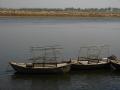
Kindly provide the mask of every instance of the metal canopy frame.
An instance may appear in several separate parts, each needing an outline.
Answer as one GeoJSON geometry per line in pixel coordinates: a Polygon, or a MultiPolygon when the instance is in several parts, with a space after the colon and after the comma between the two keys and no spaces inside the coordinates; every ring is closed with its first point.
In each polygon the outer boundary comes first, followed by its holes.
{"type": "Polygon", "coordinates": [[[78,55],[79,59],[78,57],[79,61],[81,59],[88,59],[93,60],[94,59],[95,60],[102,59],[102,53],[105,49],[107,51],[107,55],[111,54],[110,53],[109,47],[111,46],[107,45],[97,45],[99,46],[95,45],[90,45],[92,46],[86,46],[80,47],[79,56],[78,55]],[[82,55],[82,51],[85,50],[86,54],[85,56],[80,56],[82,55]]]}
{"type": "Polygon", "coordinates": [[[56,62],[57,64],[57,59],[61,57],[57,55],[61,53],[60,51],[62,51],[60,50],[64,48],[60,47],[60,45],[54,45],[52,46],[48,46],[40,47],[36,46],[35,48],[35,46],[30,48],[31,54],[32,54],[32,58],[29,59],[31,60],[35,63],[38,62],[38,63],[42,61],[42,63],[46,63],[46,61],[49,62],[56,62]],[[37,53],[39,55],[36,55],[36,51],[37,53]]]}

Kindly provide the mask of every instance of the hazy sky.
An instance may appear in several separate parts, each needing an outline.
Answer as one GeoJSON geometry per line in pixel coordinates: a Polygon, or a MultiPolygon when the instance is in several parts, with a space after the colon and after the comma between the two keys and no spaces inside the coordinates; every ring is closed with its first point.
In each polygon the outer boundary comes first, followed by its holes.
{"type": "Polygon", "coordinates": [[[32,7],[37,8],[61,8],[72,7],[79,8],[77,7],[84,8],[99,8],[104,7],[102,8],[107,7],[119,7],[120,9],[120,0],[0,0],[0,7],[4,7],[17,8],[29,8],[27,7],[34,8],[32,7]]]}

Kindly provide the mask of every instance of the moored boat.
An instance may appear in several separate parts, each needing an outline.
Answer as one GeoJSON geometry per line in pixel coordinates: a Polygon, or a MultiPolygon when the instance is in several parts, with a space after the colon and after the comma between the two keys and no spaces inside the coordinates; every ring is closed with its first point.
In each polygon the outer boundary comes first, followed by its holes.
{"type": "Polygon", "coordinates": [[[20,63],[12,62],[12,61],[9,63],[13,68],[16,72],[21,73],[65,73],[70,71],[71,65],[70,67],[70,62],[63,61],[59,61],[58,63],[57,59],[60,57],[58,57],[56,51],[57,53],[59,48],[60,49],[62,48],[52,47],[32,47],[32,49],[30,50],[35,51],[39,52],[37,51],[42,51],[42,55],[41,53],[42,56],[35,56],[30,59],[31,61],[32,59],[32,62],[26,63],[20,63]],[[53,56],[50,56],[51,55],[53,56]]]}
{"type": "Polygon", "coordinates": [[[110,60],[110,65],[112,69],[116,70],[120,70],[120,60],[116,57],[118,56],[112,55],[107,58],[110,60]]]}
{"type": "Polygon", "coordinates": [[[120,70],[120,61],[111,61],[111,68],[115,70],[120,70]]]}
{"type": "MultiPolygon", "coordinates": [[[[106,58],[102,58],[101,55],[101,51],[102,49],[97,47],[98,46],[89,46],[87,47],[81,47],[80,50],[82,50],[82,48],[86,49],[85,52],[86,50],[86,55],[81,57],[79,55],[78,58],[76,60],[72,60],[71,69],[74,70],[90,70],[105,69],[109,69],[110,67],[110,63],[108,59],[106,58]]],[[[103,48],[103,46],[101,47],[103,48]]]]}
{"type": "MultiPolygon", "coordinates": [[[[84,61],[83,59],[83,61],[81,60],[77,61],[76,60],[76,64],[74,61],[71,65],[71,68],[74,70],[91,70],[104,69],[109,69],[110,65],[109,62],[102,60],[101,60],[98,62],[89,62],[89,60],[84,61]]],[[[90,58],[90,60],[91,60],[91,59],[90,58]]]]}
{"type": "Polygon", "coordinates": [[[41,63],[22,63],[10,62],[10,64],[16,72],[21,73],[65,73],[70,71],[70,64],[68,63],[43,63],[45,64],[41,63]]]}

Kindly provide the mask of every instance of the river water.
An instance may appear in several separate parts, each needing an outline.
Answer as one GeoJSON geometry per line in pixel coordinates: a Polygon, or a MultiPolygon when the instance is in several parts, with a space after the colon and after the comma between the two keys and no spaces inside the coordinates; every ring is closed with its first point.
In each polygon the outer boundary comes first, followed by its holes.
{"type": "Polygon", "coordinates": [[[22,62],[29,58],[31,55],[29,48],[32,46],[56,45],[60,45],[64,48],[63,51],[63,56],[66,61],[70,58],[75,58],[78,56],[78,52],[81,46],[92,44],[97,44],[101,45],[105,44],[110,46],[110,50],[109,55],[114,54],[120,57],[120,34],[120,18],[65,18],[41,17],[33,18],[35,17],[29,18],[21,17],[17,18],[13,17],[2,17],[4,18],[0,18],[0,90],[42,90],[40,89],[47,90],[119,90],[120,86],[119,87],[120,81],[120,74],[119,72],[107,71],[90,71],[88,72],[84,71],[78,72],[62,75],[22,75],[14,74],[14,70],[9,66],[8,67],[8,62],[12,60],[19,61],[17,62],[22,62]]]}

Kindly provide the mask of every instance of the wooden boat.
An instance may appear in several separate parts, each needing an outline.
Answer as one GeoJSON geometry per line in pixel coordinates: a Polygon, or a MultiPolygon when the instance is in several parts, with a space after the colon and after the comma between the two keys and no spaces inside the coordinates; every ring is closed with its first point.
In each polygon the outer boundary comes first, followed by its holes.
{"type": "Polygon", "coordinates": [[[74,70],[91,70],[104,69],[108,69],[110,66],[109,62],[105,61],[107,60],[103,61],[105,60],[100,60],[97,62],[94,61],[92,62],[91,63],[92,59],[89,60],[87,60],[83,61],[85,60],[81,60],[77,61],[79,60],[75,61],[71,61],[73,62],[71,65],[71,69],[74,70]]]}
{"type": "MultiPolygon", "coordinates": [[[[108,59],[106,58],[99,57],[102,55],[100,55],[101,53],[101,48],[99,48],[95,46],[90,46],[88,47],[82,47],[79,49],[82,50],[81,48],[88,49],[86,50],[85,50],[87,54],[87,55],[83,57],[84,56],[80,57],[78,55],[78,59],[74,60],[72,60],[71,69],[74,70],[92,70],[90,69],[94,70],[97,69],[95,70],[100,69],[106,69],[110,68],[110,63],[108,59]]],[[[102,47],[103,49],[103,46],[102,47]]]]}
{"type": "Polygon", "coordinates": [[[111,60],[111,68],[115,70],[120,70],[120,61],[116,60],[118,61],[111,60]]]}
{"type": "Polygon", "coordinates": [[[22,63],[10,62],[10,64],[16,72],[21,73],[65,73],[70,71],[70,64],[68,63],[43,63],[45,64],[41,63],[22,63]]]}
{"type": "Polygon", "coordinates": [[[29,59],[33,61],[29,63],[21,63],[11,62],[9,63],[13,68],[16,72],[21,73],[65,73],[70,71],[71,65],[70,67],[70,62],[65,62],[61,61],[63,62],[58,62],[57,59],[58,58],[56,52],[57,49],[61,49],[60,48],[52,47],[43,47],[45,48],[41,47],[43,48],[39,47],[32,47],[32,51],[41,51],[42,49],[42,55],[44,56],[39,57],[41,56],[37,57],[39,56],[31,58],[32,59],[29,59]],[[51,55],[51,50],[52,52],[52,54],[55,55],[51,57],[49,56],[48,56],[47,50],[51,55]],[[42,63],[41,61],[42,59],[42,63]]]}
{"type": "Polygon", "coordinates": [[[111,56],[107,58],[110,60],[110,65],[112,69],[116,70],[120,70],[120,61],[115,55],[111,55],[111,56]]]}

